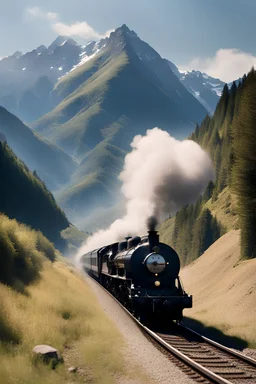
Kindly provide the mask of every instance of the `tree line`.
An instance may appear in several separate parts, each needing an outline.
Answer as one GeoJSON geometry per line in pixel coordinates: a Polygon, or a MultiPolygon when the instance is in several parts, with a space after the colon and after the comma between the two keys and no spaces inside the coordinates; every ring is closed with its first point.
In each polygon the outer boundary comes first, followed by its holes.
{"type": "Polygon", "coordinates": [[[234,81],[230,89],[225,85],[213,117],[207,115],[201,124],[197,126],[190,138],[200,144],[210,155],[214,163],[216,179],[208,184],[205,192],[194,205],[187,205],[177,212],[172,241],[177,251],[182,255],[184,264],[188,263],[198,257],[219,237],[225,232],[225,228],[213,217],[208,209],[203,209],[205,202],[211,198],[214,202],[225,187],[230,186],[237,196],[239,220],[241,232],[241,257],[248,259],[256,256],[256,139],[256,71],[253,69],[237,83],[234,81]]]}
{"type": "Polygon", "coordinates": [[[36,172],[32,173],[27,167],[12,151],[6,142],[0,142],[0,211],[12,219],[16,219],[20,222],[29,225],[34,229],[40,231],[61,250],[65,249],[66,243],[61,237],[60,231],[68,227],[69,223],[63,211],[58,206],[51,192],[46,187],[37,175],[36,172]]]}

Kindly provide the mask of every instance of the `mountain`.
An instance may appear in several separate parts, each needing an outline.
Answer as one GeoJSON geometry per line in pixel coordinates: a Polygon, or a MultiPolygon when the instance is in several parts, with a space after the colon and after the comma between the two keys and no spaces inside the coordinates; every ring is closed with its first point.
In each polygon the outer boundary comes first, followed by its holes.
{"type": "Polygon", "coordinates": [[[43,45],[27,53],[16,52],[11,56],[4,58],[0,61],[0,104],[25,121],[32,121],[46,113],[59,103],[54,99],[54,95],[51,93],[58,78],[64,75],[68,72],[77,64],[81,61],[81,57],[85,54],[86,48],[79,45],[72,39],[64,36],[60,36],[47,48],[43,45]]]}
{"type": "Polygon", "coordinates": [[[1,184],[0,193],[0,211],[12,219],[14,218],[21,222],[30,226],[34,229],[39,230],[60,249],[63,250],[66,246],[66,241],[61,238],[60,232],[70,226],[64,213],[57,205],[52,195],[35,173],[33,175],[23,162],[17,158],[8,145],[0,142],[0,180],[1,184]]]}
{"type": "MultiPolygon", "coordinates": [[[[63,36],[59,36],[48,48],[42,45],[30,52],[24,54],[18,51],[11,55],[0,60],[0,104],[25,121],[30,122],[35,120],[53,109],[61,101],[54,90],[55,85],[59,79],[83,64],[104,49],[105,51],[111,47],[114,56],[120,50],[114,43],[116,40],[117,45],[121,43],[120,35],[125,34],[127,42],[140,60],[148,65],[161,81],[161,87],[168,88],[175,88],[172,77],[169,80],[169,66],[150,46],[139,39],[135,32],[129,30],[127,26],[124,25],[115,31],[109,39],[103,39],[98,42],[91,42],[83,46],[76,43],[73,39],[63,36]]],[[[179,87],[172,92],[180,92],[179,87]]],[[[177,94],[173,100],[177,99],[177,94]]]]}
{"type": "Polygon", "coordinates": [[[6,140],[17,156],[23,160],[33,172],[35,170],[42,180],[53,190],[59,188],[59,186],[68,183],[70,176],[74,171],[76,167],[76,163],[74,161],[69,155],[36,132],[32,130],[21,122],[18,118],[10,113],[4,108],[0,106],[0,131],[4,137],[2,141],[6,140]]]}
{"type": "Polygon", "coordinates": [[[207,75],[207,74],[199,72],[194,70],[190,72],[183,72],[180,79],[183,84],[205,107],[211,114],[213,114],[222,92],[225,83],[220,80],[207,75]]]}
{"type": "Polygon", "coordinates": [[[124,151],[117,147],[112,145],[105,141],[99,144],[90,152],[82,160],[79,167],[73,175],[70,186],[60,192],[56,196],[58,202],[65,211],[70,219],[79,225],[80,228],[91,229],[91,226],[85,227],[84,223],[89,215],[96,210],[101,210],[105,207],[115,205],[116,201],[120,200],[119,191],[120,187],[120,183],[117,178],[123,166],[123,160],[125,155],[124,151]]]}
{"type": "Polygon", "coordinates": [[[24,120],[32,121],[41,116],[32,126],[35,130],[31,130],[20,121],[0,130],[5,134],[7,141],[32,170],[36,169],[38,174],[52,190],[58,190],[56,197],[62,208],[66,210],[68,217],[78,223],[87,215],[92,215],[94,207],[107,209],[118,204],[119,199],[116,193],[119,183],[117,177],[121,169],[126,151],[130,149],[129,144],[135,135],[144,134],[147,129],[158,126],[169,131],[177,138],[184,138],[192,132],[196,123],[201,121],[208,112],[202,105],[184,86],[171,67],[170,62],[164,59],[151,47],[140,39],[134,31],[124,25],[110,34],[110,37],[81,46],[72,39],[60,36],[48,47],[42,46],[25,54],[18,52],[0,61],[0,102],[24,120]],[[17,123],[18,128],[13,142],[10,133],[17,123]],[[48,154],[49,143],[43,136],[53,143],[50,147],[55,159],[48,154]],[[44,147],[46,153],[42,159],[38,144],[44,147]],[[28,136],[19,138],[18,133],[25,131],[28,136]],[[77,164],[70,158],[75,156],[77,164]]]}
{"type": "MultiPolygon", "coordinates": [[[[172,62],[168,61],[170,67],[174,74],[178,77],[181,82],[192,95],[197,98],[200,103],[204,106],[211,115],[214,113],[217,104],[221,95],[225,83],[219,79],[211,77],[205,73],[196,70],[188,71],[180,71],[172,62]]],[[[231,82],[230,86],[233,84],[231,82]]]]}
{"type": "Polygon", "coordinates": [[[92,55],[83,58],[80,65],[59,80],[54,89],[55,97],[62,100],[55,109],[37,121],[33,126],[37,131],[43,134],[70,153],[80,157],[86,152],[105,139],[125,150],[134,136],[139,133],[144,134],[146,129],[158,126],[167,130],[177,137],[184,137],[193,130],[195,122],[201,121],[207,112],[205,108],[188,92],[171,70],[167,62],[152,48],[138,37],[135,32],[124,25],[110,34],[110,37],[102,40],[98,43],[91,43],[92,55]]]}

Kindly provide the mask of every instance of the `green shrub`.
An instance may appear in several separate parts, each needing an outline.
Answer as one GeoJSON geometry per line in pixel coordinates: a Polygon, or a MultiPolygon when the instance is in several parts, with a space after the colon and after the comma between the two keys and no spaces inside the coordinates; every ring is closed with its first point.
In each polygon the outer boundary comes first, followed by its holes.
{"type": "Polygon", "coordinates": [[[51,261],[54,261],[56,257],[56,251],[53,244],[45,237],[43,236],[41,232],[37,232],[37,243],[36,245],[38,250],[44,253],[47,258],[51,261]]]}
{"type": "Polygon", "coordinates": [[[0,213],[0,282],[11,286],[18,291],[24,293],[26,285],[30,284],[40,276],[40,272],[42,268],[42,264],[45,257],[52,261],[55,261],[55,250],[53,245],[43,236],[41,232],[34,231],[25,225],[18,223],[15,219],[11,220],[6,216],[0,213]]]}

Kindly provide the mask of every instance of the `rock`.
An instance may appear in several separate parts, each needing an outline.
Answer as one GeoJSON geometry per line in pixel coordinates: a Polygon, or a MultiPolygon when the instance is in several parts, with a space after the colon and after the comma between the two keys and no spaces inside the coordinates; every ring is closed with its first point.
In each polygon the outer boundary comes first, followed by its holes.
{"type": "Polygon", "coordinates": [[[63,362],[63,360],[60,355],[57,349],[54,348],[48,345],[38,345],[33,348],[33,353],[34,353],[36,357],[36,361],[37,359],[41,359],[44,363],[49,364],[51,364],[51,367],[54,369],[58,363],[63,362]]]}
{"type": "Polygon", "coordinates": [[[68,372],[73,373],[74,373],[78,370],[77,369],[76,367],[69,367],[68,370],[68,372]]]}

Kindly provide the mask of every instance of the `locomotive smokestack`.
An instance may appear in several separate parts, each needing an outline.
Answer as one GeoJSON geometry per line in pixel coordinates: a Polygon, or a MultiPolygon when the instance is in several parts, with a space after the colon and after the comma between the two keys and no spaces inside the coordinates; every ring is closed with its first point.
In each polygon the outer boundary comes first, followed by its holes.
{"type": "Polygon", "coordinates": [[[159,245],[159,236],[157,232],[158,231],[153,230],[149,230],[151,231],[148,231],[148,235],[149,243],[150,252],[153,252],[153,249],[154,247],[159,245]]]}
{"type": "Polygon", "coordinates": [[[147,227],[149,231],[155,231],[156,229],[157,223],[158,225],[157,218],[154,216],[150,216],[147,221],[147,227]]]}

